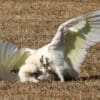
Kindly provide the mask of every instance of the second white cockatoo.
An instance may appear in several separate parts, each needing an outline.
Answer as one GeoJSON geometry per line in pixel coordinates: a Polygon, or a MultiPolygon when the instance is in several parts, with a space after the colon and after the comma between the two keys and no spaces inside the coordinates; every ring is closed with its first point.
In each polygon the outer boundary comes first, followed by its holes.
{"type": "Polygon", "coordinates": [[[6,43],[0,42],[0,77],[4,78],[8,75],[7,79],[13,77],[14,80],[14,74],[13,74],[10,72],[15,70],[13,69],[12,71],[12,67],[19,68],[18,76],[19,76],[20,81],[24,82],[26,81],[30,81],[35,82],[35,83],[40,81],[47,80],[53,75],[57,75],[61,82],[64,82],[66,78],[70,79],[69,78],[77,80],[80,72],[81,66],[82,63],[87,53],[87,51],[90,47],[94,45],[98,42],[100,42],[100,11],[94,11],[81,16],[76,17],[65,22],[59,26],[56,34],[50,43],[36,50],[26,49],[19,49],[18,51],[18,48],[11,46],[10,48],[10,45],[6,43]],[[34,74],[39,73],[37,74],[41,73],[42,71],[42,74],[37,77],[34,78],[33,72],[34,74]],[[21,62],[24,61],[24,63],[21,62]]]}

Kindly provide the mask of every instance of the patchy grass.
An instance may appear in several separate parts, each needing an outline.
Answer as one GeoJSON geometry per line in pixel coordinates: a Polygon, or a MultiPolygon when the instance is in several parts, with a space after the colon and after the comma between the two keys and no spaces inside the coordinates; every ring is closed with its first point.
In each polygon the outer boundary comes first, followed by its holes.
{"type": "MultiPolygon", "coordinates": [[[[14,0],[0,0],[0,38],[7,40],[11,42],[12,42],[20,47],[25,47],[38,48],[51,41],[52,37],[54,36],[59,25],[65,21],[75,16],[81,15],[91,11],[100,10],[100,1],[98,0],[83,0],[85,1],[79,0],[28,0],[18,0],[20,1],[14,0]]],[[[70,81],[63,83],[54,81],[52,82],[46,82],[37,84],[31,83],[18,83],[20,82],[12,83],[4,81],[0,81],[0,99],[3,100],[23,100],[21,99],[28,100],[38,99],[49,100],[63,100],[67,99],[74,100],[95,100],[100,99],[100,43],[97,44],[97,45],[92,48],[91,49],[88,54],[87,57],[82,66],[83,66],[80,76],[80,80],[76,81],[70,81]]]]}

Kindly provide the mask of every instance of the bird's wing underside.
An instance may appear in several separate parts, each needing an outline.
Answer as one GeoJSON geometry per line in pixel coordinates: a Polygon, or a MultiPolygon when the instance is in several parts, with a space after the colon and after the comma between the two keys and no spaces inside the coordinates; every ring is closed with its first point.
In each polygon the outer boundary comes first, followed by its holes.
{"type": "Polygon", "coordinates": [[[12,71],[14,67],[15,69],[20,67],[24,62],[28,55],[27,51],[26,53],[24,49],[20,49],[15,45],[6,41],[0,40],[0,73],[2,73],[8,75],[12,74],[11,71],[11,69],[12,71]]]}
{"type": "Polygon", "coordinates": [[[67,21],[60,25],[56,34],[51,43],[53,45],[56,47],[56,45],[59,41],[63,41],[64,39],[64,55],[66,60],[70,67],[71,65],[78,73],[80,70],[80,66],[84,59],[87,53],[88,48],[89,48],[94,45],[98,42],[100,41],[100,11],[95,11],[90,13],[89,13],[72,19],[67,21]]]}

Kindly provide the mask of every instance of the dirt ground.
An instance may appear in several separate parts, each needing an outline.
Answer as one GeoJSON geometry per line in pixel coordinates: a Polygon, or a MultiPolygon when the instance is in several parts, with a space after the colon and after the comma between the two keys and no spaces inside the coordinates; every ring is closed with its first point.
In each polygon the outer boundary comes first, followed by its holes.
{"type": "MultiPolygon", "coordinates": [[[[15,44],[20,47],[25,47],[36,48],[40,47],[49,42],[50,42],[56,31],[59,25],[65,21],[75,16],[81,15],[91,11],[100,10],[100,0],[0,0],[0,38],[7,40],[15,44]]],[[[17,82],[13,83],[5,81],[0,81],[0,100],[100,100],[100,43],[99,43],[90,49],[86,58],[83,64],[82,65],[82,69],[80,75],[80,79],[77,81],[67,81],[63,83],[59,81],[50,81],[36,84],[32,83],[23,83],[17,82]]]]}

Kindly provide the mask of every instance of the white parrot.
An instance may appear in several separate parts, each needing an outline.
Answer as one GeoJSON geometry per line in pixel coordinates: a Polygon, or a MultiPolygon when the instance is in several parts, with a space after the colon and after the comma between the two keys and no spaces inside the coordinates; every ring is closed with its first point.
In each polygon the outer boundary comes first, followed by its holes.
{"type": "MultiPolygon", "coordinates": [[[[36,53],[28,57],[29,58],[25,61],[28,63],[33,63],[34,65],[36,59],[40,60],[40,63],[41,61],[44,67],[44,71],[43,69],[41,70],[43,73],[52,73],[56,74],[59,78],[62,83],[63,81],[64,83],[65,79],[69,78],[77,80],[80,72],[81,66],[82,63],[87,53],[87,51],[90,47],[94,45],[98,42],[100,42],[100,10],[92,12],[91,12],[81,16],[76,17],[67,21],[60,25],[58,29],[56,34],[53,39],[50,43],[46,45],[41,48],[37,49],[36,53]],[[41,57],[46,60],[42,61],[40,59],[41,57]]],[[[46,74],[43,77],[41,76],[37,78],[45,79],[45,77],[48,79],[46,75],[46,74]]]]}
{"type": "Polygon", "coordinates": [[[5,75],[7,76],[7,75],[14,78],[14,76],[11,72],[12,70],[11,68],[15,66],[15,68],[20,67],[18,74],[20,81],[24,82],[27,81],[31,81],[36,83],[44,80],[48,80],[53,75],[57,76],[60,80],[62,82],[64,82],[66,78],[70,79],[69,78],[77,80],[80,72],[81,67],[81,63],[82,63],[87,53],[87,51],[90,47],[94,45],[98,42],[100,41],[100,9],[99,11],[95,11],[72,19],[67,21],[60,25],[58,29],[56,34],[53,39],[50,43],[36,50],[30,50],[32,49],[27,50],[23,49],[19,49],[16,47],[10,46],[6,43],[0,42],[0,67],[1,73],[0,71],[0,77],[2,76],[4,79],[4,73],[3,76],[1,72],[5,73],[10,73],[5,75]],[[42,72],[42,74],[35,78],[32,74],[38,72],[38,71],[42,72]],[[26,51],[30,52],[30,54],[26,54],[26,51]],[[24,61],[24,63],[23,64],[19,63],[21,62],[24,61]],[[4,53],[7,52],[7,54],[4,53]],[[7,47],[5,46],[8,45],[7,47]],[[7,57],[8,54],[8,59],[7,57]]]}

